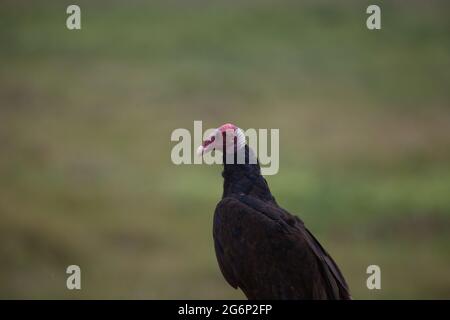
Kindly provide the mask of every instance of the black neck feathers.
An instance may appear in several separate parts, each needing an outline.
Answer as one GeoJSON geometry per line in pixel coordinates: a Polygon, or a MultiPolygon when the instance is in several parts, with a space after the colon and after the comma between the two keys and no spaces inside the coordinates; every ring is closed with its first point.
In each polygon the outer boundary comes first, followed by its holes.
{"type": "Polygon", "coordinates": [[[223,157],[224,169],[222,173],[224,180],[224,185],[223,198],[228,196],[237,195],[250,195],[265,201],[276,203],[274,198],[271,193],[267,183],[262,175],[258,161],[255,156],[256,163],[250,163],[249,159],[253,158],[253,151],[245,144],[245,162],[240,164],[237,160],[237,152],[234,153],[234,160],[227,159],[225,151],[223,157]]]}

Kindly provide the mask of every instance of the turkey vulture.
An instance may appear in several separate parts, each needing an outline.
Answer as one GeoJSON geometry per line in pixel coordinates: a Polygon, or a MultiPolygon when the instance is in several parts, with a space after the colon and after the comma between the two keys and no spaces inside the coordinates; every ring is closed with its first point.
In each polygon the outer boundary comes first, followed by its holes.
{"type": "Polygon", "coordinates": [[[240,288],[248,299],[351,299],[347,283],[335,262],[297,216],[292,215],[278,205],[261,173],[258,161],[250,161],[255,154],[245,141],[245,136],[241,129],[231,124],[225,124],[214,131],[202,144],[197,151],[200,156],[212,150],[222,150],[224,169],[222,174],[224,181],[222,200],[217,204],[214,215],[213,232],[216,256],[222,273],[228,283],[236,289],[240,288]],[[238,153],[245,154],[245,161],[238,161],[238,153]]]}

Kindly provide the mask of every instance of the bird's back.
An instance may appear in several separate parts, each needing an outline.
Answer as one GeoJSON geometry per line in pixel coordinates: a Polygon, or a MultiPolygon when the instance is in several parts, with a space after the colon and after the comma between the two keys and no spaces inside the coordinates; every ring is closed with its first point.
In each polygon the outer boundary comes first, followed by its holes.
{"type": "Polygon", "coordinates": [[[267,204],[256,198],[247,196],[235,196],[222,199],[217,206],[214,218],[214,237],[217,258],[224,277],[235,288],[240,287],[249,299],[349,299],[348,288],[343,277],[336,264],[298,218],[292,216],[283,210],[267,204]]]}

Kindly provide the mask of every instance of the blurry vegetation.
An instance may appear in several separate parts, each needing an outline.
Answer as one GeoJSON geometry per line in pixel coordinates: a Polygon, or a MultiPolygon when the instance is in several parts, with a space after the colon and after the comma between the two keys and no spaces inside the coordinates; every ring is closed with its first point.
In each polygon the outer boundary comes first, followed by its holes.
{"type": "Polygon", "coordinates": [[[243,294],[230,288],[221,275],[215,259],[211,232],[213,211],[223,191],[220,166],[174,166],[170,160],[170,133],[177,127],[192,128],[194,120],[203,120],[205,130],[230,121],[244,128],[280,128],[280,160],[279,175],[266,177],[279,204],[300,216],[338,262],[350,284],[354,298],[450,298],[450,35],[449,4],[445,1],[382,1],[382,31],[368,31],[365,26],[367,1],[264,1],[77,1],[82,10],[82,31],[68,31],[65,27],[67,1],[2,2],[0,13],[0,263],[0,298],[243,298],[243,294]],[[65,267],[77,263],[82,269],[82,291],[72,292],[65,288],[65,267]],[[367,291],[365,270],[370,263],[382,266],[382,291],[367,291]]]}

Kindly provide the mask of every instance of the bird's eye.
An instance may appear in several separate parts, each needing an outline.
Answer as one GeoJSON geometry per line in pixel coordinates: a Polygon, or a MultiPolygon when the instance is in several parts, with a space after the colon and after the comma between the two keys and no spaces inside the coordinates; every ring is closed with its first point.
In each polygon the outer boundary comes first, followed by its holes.
{"type": "Polygon", "coordinates": [[[209,140],[212,142],[216,141],[215,140],[215,136],[211,136],[213,137],[209,140]]]}

